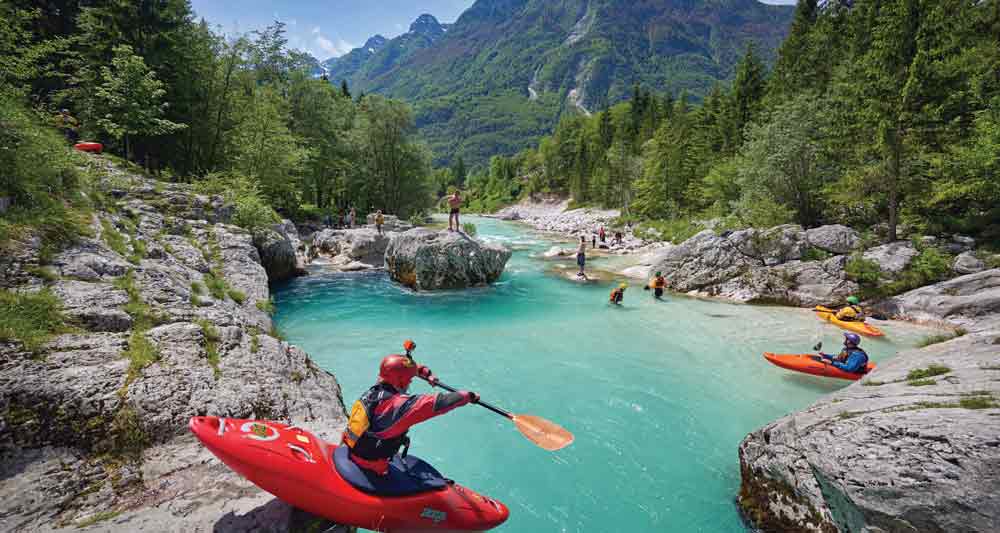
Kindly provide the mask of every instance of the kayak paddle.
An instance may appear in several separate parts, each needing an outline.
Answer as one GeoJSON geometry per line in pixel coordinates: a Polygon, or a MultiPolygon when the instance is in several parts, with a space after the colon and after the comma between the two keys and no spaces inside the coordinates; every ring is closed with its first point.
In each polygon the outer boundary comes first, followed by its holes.
{"type": "MultiPolygon", "coordinates": [[[[519,431],[529,440],[541,448],[551,452],[567,447],[574,442],[574,435],[560,426],[550,421],[536,416],[511,413],[482,401],[478,401],[477,404],[512,421],[519,431]]],[[[456,389],[438,381],[431,382],[425,378],[422,378],[433,386],[437,386],[452,392],[457,392],[456,389]]]]}

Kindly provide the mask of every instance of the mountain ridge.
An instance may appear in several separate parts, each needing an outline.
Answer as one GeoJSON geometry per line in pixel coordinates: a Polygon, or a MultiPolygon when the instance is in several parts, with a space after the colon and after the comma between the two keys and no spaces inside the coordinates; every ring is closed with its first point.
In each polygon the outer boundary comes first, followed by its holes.
{"type": "Polygon", "coordinates": [[[714,84],[727,82],[749,42],[755,42],[765,61],[771,62],[788,29],[795,7],[767,5],[751,0],[478,0],[451,25],[437,31],[430,15],[422,15],[411,27],[411,31],[392,40],[356,68],[332,70],[329,77],[334,84],[346,80],[353,89],[405,99],[415,106],[418,125],[434,150],[439,163],[446,163],[456,155],[478,164],[498,153],[511,154],[529,145],[541,135],[548,133],[564,112],[588,113],[628,98],[635,82],[662,93],[686,93],[697,99],[706,94],[714,84]]]}

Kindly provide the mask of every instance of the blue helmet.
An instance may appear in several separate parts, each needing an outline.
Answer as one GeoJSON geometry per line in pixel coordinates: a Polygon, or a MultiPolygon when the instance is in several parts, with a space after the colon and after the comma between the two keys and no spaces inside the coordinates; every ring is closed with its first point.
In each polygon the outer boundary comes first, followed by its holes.
{"type": "Polygon", "coordinates": [[[860,346],[861,341],[861,337],[854,333],[845,333],[845,345],[856,347],[860,346]]]}

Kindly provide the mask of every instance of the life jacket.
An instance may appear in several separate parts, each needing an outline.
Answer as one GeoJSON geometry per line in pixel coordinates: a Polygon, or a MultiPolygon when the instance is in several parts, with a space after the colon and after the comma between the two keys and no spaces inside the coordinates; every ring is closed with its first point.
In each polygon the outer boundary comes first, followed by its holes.
{"type": "Polygon", "coordinates": [[[392,423],[391,416],[380,419],[374,415],[377,407],[383,402],[392,398],[400,393],[393,387],[386,383],[378,383],[363,394],[353,405],[347,428],[344,432],[342,442],[351,449],[351,454],[370,462],[390,459],[397,454],[402,447],[408,443],[409,439],[406,432],[394,438],[384,439],[378,438],[376,434],[387,429],[392,423]]]}
{"type": "Polygon", "coordinates": [[[853,353],[858,352],[864,356],[864,360],[857,373],[862,374],[866,374],[868,370],[867,369],[869,362],[869,356],[861,347],[845,348],[839,355],[838,360],[843,363],[847,363],[850,357],[853,353]]]}
{"type": "Polygon", "coordinates": [[[609,300],[612,303],[619,303],[623,298],[623,290],[619,288],[612,290],[609,300]]]}
{"type": "Polygon", "coordinates": [[[660,276],[655,278],[654,277],[653,284],[652,284],[654,289],[662,289],[666,286],[666,281],[664,277],[660,276]]]}

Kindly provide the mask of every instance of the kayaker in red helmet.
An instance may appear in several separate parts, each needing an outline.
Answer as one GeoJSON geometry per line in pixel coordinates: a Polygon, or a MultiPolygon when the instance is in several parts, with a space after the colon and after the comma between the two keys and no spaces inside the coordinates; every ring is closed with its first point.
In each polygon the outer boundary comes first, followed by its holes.
{"type": "Polygon", "coordinates": [[[401,449],[409,445],[408,430],[415,425],[468,404],[478,402],[479,397],[475,393],[464,391],[424,395],[406,395],[408,388],[414,378],[420,376],[433,385],[438,381],[429,368],[415,363],[410,355],[417,345],[408,339],[404,345],[408,355],[389,355],[381,361],[378,382],[361,396],[353,405],[347,427],[341,441],[350,448],[350,457],[353,462],[364,469],[380,475],[387,475],[390,461],[401,449]]]}

